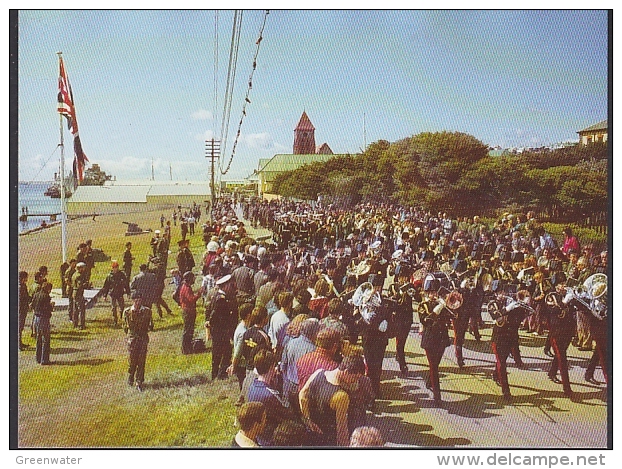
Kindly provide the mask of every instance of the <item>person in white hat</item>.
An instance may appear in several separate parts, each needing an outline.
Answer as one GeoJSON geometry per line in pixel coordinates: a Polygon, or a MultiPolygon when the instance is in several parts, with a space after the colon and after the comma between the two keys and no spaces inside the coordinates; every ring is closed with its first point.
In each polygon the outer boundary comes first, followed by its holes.
{"type": "Polygon", "coordinates": [[[150,243],[152,250],[152,254],[154,257],[158,255],[159,251],[160,243],[162,240],[161,235],[161,231],[159,230],[155,230],[154,232],[154,236],[151,240],[150,243]]]}
{"type": "Polygon", "coordinates": [[[229,274],[218,279],[216,282],[217,291],[209,303],[212,307],[208,310],[206,306],[206,326],[212,339],[212,368],[211,375],[213,380],[217,379],[227,379],[227,369],[231,363],[233,334],[237,325],[238,313],[236,299],[236,287],[231,275],[229,274]]]}

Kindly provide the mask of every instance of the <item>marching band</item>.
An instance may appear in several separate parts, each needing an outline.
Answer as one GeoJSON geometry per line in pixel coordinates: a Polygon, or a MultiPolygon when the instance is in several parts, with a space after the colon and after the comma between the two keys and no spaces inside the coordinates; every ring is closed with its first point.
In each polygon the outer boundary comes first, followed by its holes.
{"type": "Polygon", "coordinates": [[[548,375],[553,382],[562,384],[564,393],[571,398],[566,352],[576,332],[577,314],[589,315],[591,336],[595,343],[593,355],[586,368],[585,379],[594,383],[594,368],[600,364],[607,382],[606,344],[607,276],[601,273],[579,282],[578,278],[566,278],[565,269],[577,272],[575,252],[568,256],[550,246],[541,247],[541,227],[531,221],[514,220],[523,226],[505,234],[487,230],[476,216],[470,230],[441,214],[435,218],[427,214],[419,218],[402,210],[391,216],[391,210],[379,210],[368,206],[348,217],[326,210],[294,210],[275,214],[272,228],[278,249],[287,251],[290,260],[289,277],[311,277],[315,274],[329,283],[332,297],[340,298],[346,306],[343,322],[348,325],[350,341],[361,340],[370,378],[378,397],[382,362],[389,338],[395,338],[397,363],[402,374],[409,373],[404,348],[416,316],[421,327],[421,348],[425,350],[429,365],[428,385],[436,403],[441,401],[438,366],[445,350],[453,342],[458,369],[465,367],[463,348],[466,333],[470,332],[477,341],[481,340],[480,327],[486,327],[481,314],[487,312],[492,322],[491,348],[496,362],[492,378],[501,388],[503,399],[512,400],[507,374],[507,360],[511,357],[518,368],[523,366],[519,344],[519,330],[541,335],[548,331],[544,352],[553,358],[548,375]],[[530,227],[533,239],[530,243],[526,227],[530,227]]]}

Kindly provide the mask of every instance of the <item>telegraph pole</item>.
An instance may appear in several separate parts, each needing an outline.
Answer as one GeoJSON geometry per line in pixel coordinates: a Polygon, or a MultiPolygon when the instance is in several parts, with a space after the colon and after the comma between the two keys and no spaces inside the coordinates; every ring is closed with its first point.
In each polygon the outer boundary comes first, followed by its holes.
{"type": "Polygon", "coordinates": [[[213,139],[206,141],[206,157],[211,159],[211,176],[210,191],[211,203],[209,216],[211,221],[213,221],[213,211],[215,203],[215,188],[214,184],[215,170],[215,160],[219,157],[220,149],[220,141],[213,139]]]}

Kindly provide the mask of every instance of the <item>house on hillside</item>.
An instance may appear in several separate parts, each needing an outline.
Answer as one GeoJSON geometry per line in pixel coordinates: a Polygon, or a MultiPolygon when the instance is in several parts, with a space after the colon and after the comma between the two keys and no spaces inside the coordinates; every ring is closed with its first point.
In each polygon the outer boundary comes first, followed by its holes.
{"type": "Polygon", "coordinates": [[[258,168],[256,172],[258,180],[258,194],[268,199],[276,197],[272,192],[273,183],[277,175],[283,172],[295,170],[307,164],[318,162],[325,162],[332,158],[343,155],[334,154],[328,144],[326,143],[316,147],[315,140],[315,129],[308,116],[304,110],[303,113],[294,131],[293,154],[277,154],[270,158],[265,158],[259,159],[258,168]]]}
{"type": "Polygon", "coordinates": [[[580,143],[584,145],[587,145],[591,143],[602,142],[606,142],[608,139],[608,120],[603,120],[603,121],[578,131],[580,143]]]}

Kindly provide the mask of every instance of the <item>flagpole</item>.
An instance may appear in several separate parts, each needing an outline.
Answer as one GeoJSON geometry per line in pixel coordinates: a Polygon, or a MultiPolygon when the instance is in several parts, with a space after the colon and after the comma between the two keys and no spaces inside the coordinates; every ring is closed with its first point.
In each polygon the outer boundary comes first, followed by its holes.
{"type": "MultiPolygon", "coordinates": [[[[63,115],[59,113],[60,123],[60,144],[61,151],[60,178],[61,200],[61,231],[62,253],[62,259],[63,263],[67,262],[67,230],[66,207],[66,200],[64,174],[65,170],[64,149],[63,117],[63,115]]],[[[57,52],[59,59],[59,67],[60,69],[60,64],[62,52],[57,52]]]]}

